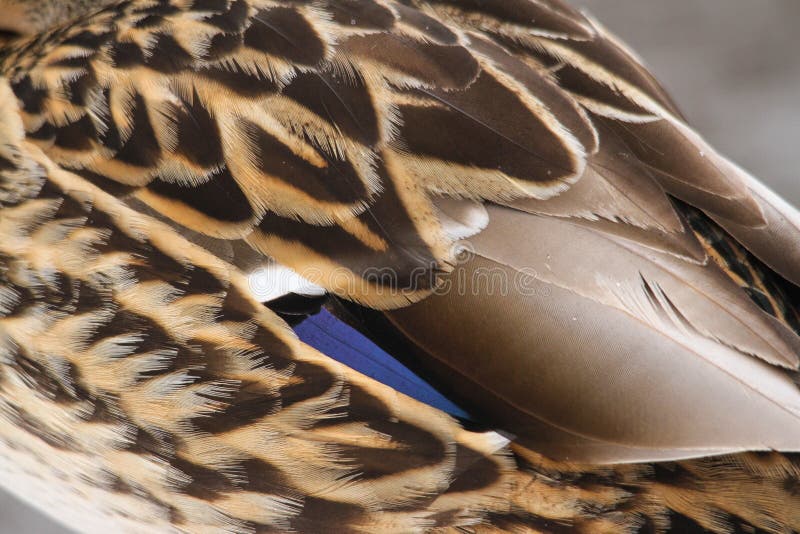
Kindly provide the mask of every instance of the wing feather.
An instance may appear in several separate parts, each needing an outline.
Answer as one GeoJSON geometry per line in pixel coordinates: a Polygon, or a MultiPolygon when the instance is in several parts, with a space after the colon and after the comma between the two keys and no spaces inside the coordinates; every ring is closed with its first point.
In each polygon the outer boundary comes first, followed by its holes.
{"type": "Polygon", "coordinates": [[[557,2],[523,0],[513,6],[499,2],[328,2],[284,5],[228,0],[211,5],[155,7],[143,2],[120,6],[112,18],[107,11],[8,52],[4,64],[19,69],[10,76],[28,139],[61,168],[79,173],[108,191],[122,183],[129,206],[142,202],[194,239],[244,242],[334,293],[377,307],[397,307],[426,297],[455,262],[452,224],[438,207],[441,196],[500,203],[537,216],[519,221],[534,228],[536,246],[565,257],[550,281],[606,304],[626,308],[594,280],[602,269],[590,263],[587,273],[568,266],[585,264],[546,239],[570,231],[587,237],[587,248],[598,242],[598,254],[622,257],[637,269],[618,268],[612,275],[622,286],[638,287],[640,275],[658,286],[701,335],[773,364],[794,369],[797,363],[795,336],[759,309],[766,299],[779,323],[792,315],[779,312],[786,298],[725,271],[735,263],[720,261],[675,202],[698,208],[768,265],[795,281],[790,259],[799,248],[794,215],[743,172],[720,156],[686,125],[662,89],[635,57],[596,23],[557,2]],[[439,23],[421,27],[416,21],[438,16],[439,23]]]}
{"type": "Polygon", "coordinates": [[[441,412],[418,403],[339,364],[301,343],[281,319],[250,297],[246,278],[234,267],[186,240],[170,226],[136,211],[82,178],[58,167],[34,146],[23,146],[21,124],[0,126],[0,153],[10,168],[0,171],[0,191],[15,191],[0,197],[0,323],[1,341],[0,408],[4,481],[15,480],[16,490],[66,521],[85,529],[106,529],[110,522],[133,531],[170,530],[170,525],[187,530],[301,530],[379,528],[394,532],[472,524],[490,509],[502,513],[511,463],[495,436],[467,432],[441,412]],[[148,512],[131,516],[130,509],[148,512]]]}
{"type": "MultiPolygon", "coordinates": [[[[398,248],[376,264],[397,271],[382,299],[362,281],[343,291],[352,298],[385,306],[418,299],[430,290],[430,282],[417,287],[408,284],[418,268],[428,280],[452,262],[450,240],[438,222],[430,196],[441,193],[478,199],[546,198],[566,189],[582,174],[586,155],[596,150],[596,138],[585,111],[547,77],[467,27],[430,22],[424,11],[390,2],[324,2],[312,5],[272,5],[240,1],[156,10],[136,3],[119,7],[114,18],[104,12],[63,30],[59,35],[9,54],[7,65],[36,56],[30,66],[12,77],[12,85],[26,112],[24,116],[29,136],[62,168],[91,175],[108,189],[116,182],[134,188],[129,194],[191,231],[221,239],[246,239],[298,269],[303,266],[294,250],[310,249],[326,259],[320,282],[333,281],[336,268],[344,268],[350,280],[364,280],[367,262],[347,257],[354,249],[334,250],[324,244],[335,234],[368,249],[398,248]],[[391,295],[400,288],[407,296],[391,295]]],[[[586,28],[562,8],[522,1],[555,32],[583,32],[586,28]]],[[[506,14],[506,7],[492,6],[493,16],[506,14]]]]}

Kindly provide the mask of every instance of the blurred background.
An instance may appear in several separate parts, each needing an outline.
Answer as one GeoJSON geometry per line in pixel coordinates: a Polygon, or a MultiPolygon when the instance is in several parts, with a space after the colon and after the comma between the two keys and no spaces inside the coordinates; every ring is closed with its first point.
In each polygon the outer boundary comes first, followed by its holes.
{"type": "Polygon", "coordinates": [[[598,20],[635,50],[666,87],[689,121],[716,148],[758,177],[796,206],[800,204],[800,103],[800,0],[569,0],[572,5],[586,8],[598,20]]]}
{"type": "MultiPolygon", "coordinates": [[[[621,37],[639,54],[672,94],[688,119],[715,147],[760,178],[796,206],[800,206],[800,180],[796,177],[800,164],[800,31],[800,0],[572,0],[573,5],[586,8],[609,29],[621,37]]],[[[12,497],[0,494],[0,534],[59,534],[65,531],[12,497]]]]}

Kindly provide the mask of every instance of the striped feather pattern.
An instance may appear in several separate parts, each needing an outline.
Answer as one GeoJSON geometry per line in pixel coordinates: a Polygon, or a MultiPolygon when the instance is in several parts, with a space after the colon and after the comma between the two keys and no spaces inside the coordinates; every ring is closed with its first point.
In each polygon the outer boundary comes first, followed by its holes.
{"type": "Polygon", "coordinates": [[[246,282],[236,270],[181,238],[166,225],[137,214],[91,184],[45,163],[35,179],[4,170],[1,183],[16,195],[4,195],[0,214],[2,271],[0,409],[4,480],[19,479],[32,483],[38,504],[88,530],[101,530],[110,522],[131,530],[246,531],[287,530],[314,532],[330,528],[375,529],[400,533],[439,525],[470,525],[486,507],[502,509],[511,464],[492,436],[465,432],[444,415],[373,383],[301,344],[280,319],[249,297],[246,282]]]}
{"type": "MultiPolygon", "coordinates": [[[[639,274],[636,284],[656,312],[689,320],[692,338],[719,345],[785,381],[797,375],[796,286],[800,280],[797,214],[750,177],[713,151],[684,123],[675,105],[637,59],[595,21],[556,0],[145,0],[66,2],[2,0],[22,37],[0,45],[0,467],[3,484],[76,528],[92,531],[276,532],[693,532],[792,532],[800,530],[800,460],[793,454],[762,452],[665,462],[599,465],[547,459],[522,442],[509,445],[495,433],[466,430],[451,418],[360,375],[302,344],[280,318],[251,298],[245,275],[267,257],[302,273],[335,294],[383,310],[426,298],[456,262],[457,239],[490,225],[491,232],[508,224],[511,209],[537,222],[516,249],[550,245],[558,235],[596,235],[627,253],[640,246],[699,286],[702,298],[689,299],[685,285],[663,287],[639,274]],[[750,321],[750,331],[731,327],[733,319],[750,321]],[[259,253],[241,253],[245,242],[259,253]]],[[[635,308],[607,281],[572,276],[579,270],[566,268],[543,277],[556,288],[606,304],[613,295],[617,312],[635,308]]],[[[487,424],[514,433],[514,414],[495,414],[487,424]]],[[[575,266],[569,245],[554,261],[575,266]]]]}
{"type": "MultiPolygon", "coordinates": [[[[215,237],[247,240],[258,249],[295,268],[324,266],[316,282],[365,302],[402,302],[430,288],[432,276],[414,274],[446,269],[452,250],[438,222],[431,195],[442,193],[497,200],[553,196],[581,176],[587,155],[596,149],[596,136],[584,110],[555,85],[546,72],[515,57],[467,24],[445,26],[434,17],[455,21],[446,4],[425,9],[393,2],[236,2],[139,2],[118,4],[84,22],[10,50],[4,62],[22,109],[27,134],[53,161],[95,183],[139,199],[183,226],[215,237]],[[353,284],[373,269],[392,268],[397,274],[389,279],[353,284]]],[[[557,30],[563,15],[549,7],[530,4],[537,13],[549,13],[557,30]]],[[[592,31],[587,21],[572,22],[579,34],[592,31]]]]}

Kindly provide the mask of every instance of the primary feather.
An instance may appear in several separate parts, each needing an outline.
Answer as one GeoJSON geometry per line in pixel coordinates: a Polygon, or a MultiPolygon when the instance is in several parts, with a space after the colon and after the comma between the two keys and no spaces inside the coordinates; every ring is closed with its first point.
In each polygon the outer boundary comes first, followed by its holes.
{"type": "Polygon", "coordinates": [[[15,17],[3,29],[32,35],[9,39],[0,50],[0,416],[1,468],[17,481],[6,485],[78,529],[103,531],[110,523],[129,530],[242,531],[418,531],[441,529],[613,532],[760,529],[780,533],[799,529],[800,412],[797,286],[800,281],[800,218],[796,211],[702,141],[638,60],[593,20],[556,0],[132,0],[90,3],[7,3],[15,17]],[[474,415],[471,432],[432,406],[421,404],[309,347],[274,313],[253,299],[246,275],[273,262],[289,267],[342,300],[330,307],[474,415]],[[507,288],[485,288],[498,275],[507,288]]]}

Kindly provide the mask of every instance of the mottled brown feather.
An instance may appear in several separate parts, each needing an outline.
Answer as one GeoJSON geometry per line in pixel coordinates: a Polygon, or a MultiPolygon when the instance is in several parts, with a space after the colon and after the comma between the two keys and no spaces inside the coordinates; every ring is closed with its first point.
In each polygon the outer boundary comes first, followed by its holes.
{"type": "MultiPolygon", "coordinates": [[[[497,435],[467,431],[447,416],[341,366],[299,342],[280,318],[251,299],[235,250],[245,240],[257,250],[245,263],[252,269],[263,255],[311,276],[333,293],[383,309],[426,298],[457,257],[441,206],[441,195],[496,204],[602,235],[602,242],[630,242],[708,275],[768,339],[751,353],[797,376],[790,349],[797,346],[798,217],[745,174],[719,156],[686,126],[673,102],[637,59],[595,22],[557,0],[139,0],[95,3],[3,0],[14,20],[8,30],[30,34],[0,47],[0,452],[0,467],[9,486],[68,523],[90,531],[114,526],[135,531],[366,531],[581,532],[798,531],[800,461],[792,454],[752,453],[638,465],[592,465],[550,460],[518,444],[507,447],[497,435]]],[[[482,423],[513,433],[525,431],[515,413],[489,411],[482,423]]],[[[463,328],[463,314],[449,325],[425,319],[419,330],[463,328]]],[[[636,285],[653,301],[662,294],[639,275],[636,285]]],[[[482,399],[487,385],[479,377],[472,397],[482,399]]],[[[507,347],[483,333],[488,350],[507,347]]],[[[528,250],[539,242],[533,234],[518,248],[528,250]]],[[[564,290],[586,294],[591,281],[564,290]]],[[[732,328],[716,338],[742,340],[732,328]]]]}

